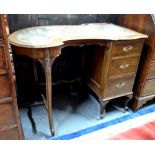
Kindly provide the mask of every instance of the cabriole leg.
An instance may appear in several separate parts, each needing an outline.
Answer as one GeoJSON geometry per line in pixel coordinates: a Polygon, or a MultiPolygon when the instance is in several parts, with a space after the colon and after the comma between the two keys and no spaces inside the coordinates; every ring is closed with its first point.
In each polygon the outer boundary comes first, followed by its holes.
{"type": "Polygon", "coordinates": [[[100,105],[100,118],[103,119],[106,113],[106,112],[105,108],[107,104],[109,101],[108,100],[106,101],[102,101],[102,99],[99,99],[100,105]]]}
{"type": "Polygon", "coordinates": [[[128,98],[125,103],[124,111],[126,111],[124,112],[128,111],[128,103],[132,100],[133,96],[132,94],[127,96],[128,98]]]}

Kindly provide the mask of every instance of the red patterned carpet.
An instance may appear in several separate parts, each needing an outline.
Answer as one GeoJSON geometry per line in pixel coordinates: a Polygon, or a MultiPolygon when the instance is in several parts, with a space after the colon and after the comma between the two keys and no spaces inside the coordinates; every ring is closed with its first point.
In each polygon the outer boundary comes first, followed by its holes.
{"type": "Polygon", "coordinates": [[[137,127],[133,128],[121,133],[110,138],[109,140],[155,140],[155,120],[154,120],[137,127]]]}

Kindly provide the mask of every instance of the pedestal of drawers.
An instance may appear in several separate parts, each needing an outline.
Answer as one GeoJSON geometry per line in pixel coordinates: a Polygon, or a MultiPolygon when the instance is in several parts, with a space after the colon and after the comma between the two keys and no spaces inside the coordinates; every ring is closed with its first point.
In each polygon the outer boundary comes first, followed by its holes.
{"type": "Polygon", "coordinates": [[[145,47],[143,51],[141,60],[139,70],[137,76],[136,82],[134,88],[134,98],[133,98],[131,106],[134,111],[135,111],[142,107],[147,101],[152,100],[155,96],[155,52],[153,47],[149,47],[151,46],[145,44],[144,47],[145,47]]]}
{"type": "Polygon", "coordinates": [[[135,83],[134,88],[134,95],[133,99],[131,103],[131,108],[135,111],[137,110],[150,100],[152,100],[155,96],[155,26],[154,15],[148,14],[140,14],[136,15],[132,14],[127,14],[129,15],[121,15],[119,21],[119,25],[124,26],[128,28],[132,28],[132,29],[137,31],[138,32],[144,33],[148,35],[148,38],[145,40],[139,67],[138,70],[138,74],[137,74],[135,83]]]}
{"type": "MultiPolygon", "coordinates": [[[[89,66],[91,69],[89,73],[89,77],[88,86],[95,92],[98,97],[100,101],[101,108],[100,113],[101,118],[103,118],[105,111],[105,107],[108,102],[112,99],[123,96],[128,96],[128,99],[129,98],[125,104],[125,108],[127,108],[128,101],[132,99],[132,97],[133,91],[132,91],[139,62],[143,45],[143,39],[137,39],[139,40],[117,41],[109,41],[107,42],[105,47],[96,47],[92,50],[91,54],[92,54],[91,60],[89,66]]],[[[89,51],[88,54],[90,53],[89,51]]]]}

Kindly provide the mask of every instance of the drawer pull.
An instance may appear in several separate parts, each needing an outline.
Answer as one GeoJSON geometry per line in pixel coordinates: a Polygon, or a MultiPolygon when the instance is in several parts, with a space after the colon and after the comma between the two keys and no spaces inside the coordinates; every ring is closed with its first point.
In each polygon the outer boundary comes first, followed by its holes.
{"type": "Polygon", "coordinates": [[[120,65],[121,70],[122,69],[125,69],[129,67],[129,64],[122,64],[124,65],[120,65]]]}
{"type": "Polygon", "coordinates": [[[124,49],[121,51],[126,52],[130,51],[134,48],[130,45],[122,48],[124,49]]]}
{"type": "Polygon", "coordinates": [[[120,84],[117,84],[116,86],[117,88],[121,88],[125,86],[126,83],[124,82],[120,84]]]}

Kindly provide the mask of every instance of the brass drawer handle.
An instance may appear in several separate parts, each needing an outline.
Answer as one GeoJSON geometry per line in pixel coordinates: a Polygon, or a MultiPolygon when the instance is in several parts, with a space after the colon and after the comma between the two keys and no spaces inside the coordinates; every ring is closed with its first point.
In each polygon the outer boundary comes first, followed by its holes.
{"type": "Polygon", "coordinates": [[[120,69],[125,69],[129,67],[129,64],[122,64],[124,65],[120,65],[120,69]]]}
{"type": "Polygon", "coordinates": [[[121,88],[125,86],[127,84],[124,82],[120,84],[117,84],[116,86],[117,88],[121,88]]]}
{"type": "Polygon", "coordinates": [[[124,49],[121,51],[126,52],[130,51],[134,48],[130,45],[127,46],[122,48],[124,49]]]}

